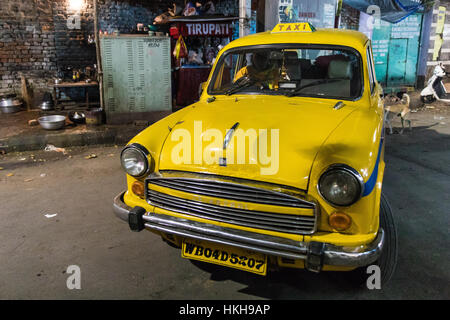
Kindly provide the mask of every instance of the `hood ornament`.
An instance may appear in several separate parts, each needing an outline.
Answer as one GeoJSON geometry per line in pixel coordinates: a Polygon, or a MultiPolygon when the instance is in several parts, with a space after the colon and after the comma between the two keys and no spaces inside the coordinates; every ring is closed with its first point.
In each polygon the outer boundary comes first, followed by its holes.
{"type": "Polygon", "coordinates": [[[235,130],[236,130],[239,125],[239,122],[236,122],[228,131],[225,136],[224,142],[223,145],[223,150],[225,150],[230,142],[235,130]]]}
{"type": "MultiPolygon", "coordinates": [[[[223,150],[225,151],[230,142],[233,135],[235,131],[239,125],[239,122],[236,122],[228,131],[225,136],[223,144],[223,150]]],[[[227,166],[226,157],[220,157],[219,160],[219,165],[222,166],[227,166]]]]}

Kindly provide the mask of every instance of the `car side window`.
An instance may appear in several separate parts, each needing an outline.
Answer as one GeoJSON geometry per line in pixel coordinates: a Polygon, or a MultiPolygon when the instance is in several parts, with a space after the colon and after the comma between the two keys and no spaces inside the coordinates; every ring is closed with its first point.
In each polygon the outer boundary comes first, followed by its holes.
{"type": "Polygon", "coordinates": [[[375,75],[373,60],[372,52],[371,47],[369,44],[367,47],[367,57],[369,78],[370,90],[372,95],[374,92],[376,80],[375,75]]]}
{"type": "Polygon", "coordinates": [[[214,89],[217,89],[223,86],[227,83],[230,82],[234,75],[239,69],[240,64],[242,64],[242,57],[235,55],[231,55],[227,57],[226,58],[224,62],[220,67],[219,75],[216,79],[214,85],[214,89]]]}

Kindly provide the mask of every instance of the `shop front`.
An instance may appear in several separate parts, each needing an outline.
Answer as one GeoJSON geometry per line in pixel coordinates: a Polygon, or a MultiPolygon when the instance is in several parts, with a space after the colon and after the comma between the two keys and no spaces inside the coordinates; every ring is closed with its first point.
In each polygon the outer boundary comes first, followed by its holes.
{"type": "Polygon", "coordinates": [[[236,21],[239,17],[214,17],[192,16],[190,17],[181,17],[172,19],[170,23],[170,31],[172,47],[173,82],[174,84],[174,104],[177,108],[186,106],[193,103],[199,99],[199,85],[207,80],[213,63],[216,56],[221,48],[231,41],[236,21]]]}

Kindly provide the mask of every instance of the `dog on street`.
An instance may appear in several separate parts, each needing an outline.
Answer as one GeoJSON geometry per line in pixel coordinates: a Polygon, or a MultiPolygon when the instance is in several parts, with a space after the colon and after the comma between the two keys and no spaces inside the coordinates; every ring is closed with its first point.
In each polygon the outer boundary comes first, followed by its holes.
{"type": "Polygon", "coordinates": [[[408,94],[404,93],[401,100],[395,96],[391,96],[385,97],[384,108],[385,113],[384,117],[384,121],[385,125],[389,127],[389,133],[393,135],[392,122],[395,117],[400,117],[402,126],[402,128],[399,133],[402,134],[405,128],[405,123],[407,123],[410,130],[412,130],[411,125],[411,120],[406,119],[410,112],[410,98],[408,94]]]}

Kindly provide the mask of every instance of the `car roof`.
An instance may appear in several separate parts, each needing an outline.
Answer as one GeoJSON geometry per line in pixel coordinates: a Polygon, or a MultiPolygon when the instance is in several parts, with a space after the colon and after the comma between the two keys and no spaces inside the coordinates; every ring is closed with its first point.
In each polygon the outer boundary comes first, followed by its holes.
{"type": "Polygon", "coordinates": [[[315,44],[347,46],[355,49],[362,53],[368,39],[366,35],[360,32],[352,30],[318,28],[314,31],[310,32],[284,32],[280,33],[269,31],[267,31],[250,35],[237,39],[229,43],[224,49],[225,50],[237,47],[254,45],[275,44],[289,44],[293,43],[300,44],[315,44]]]}

